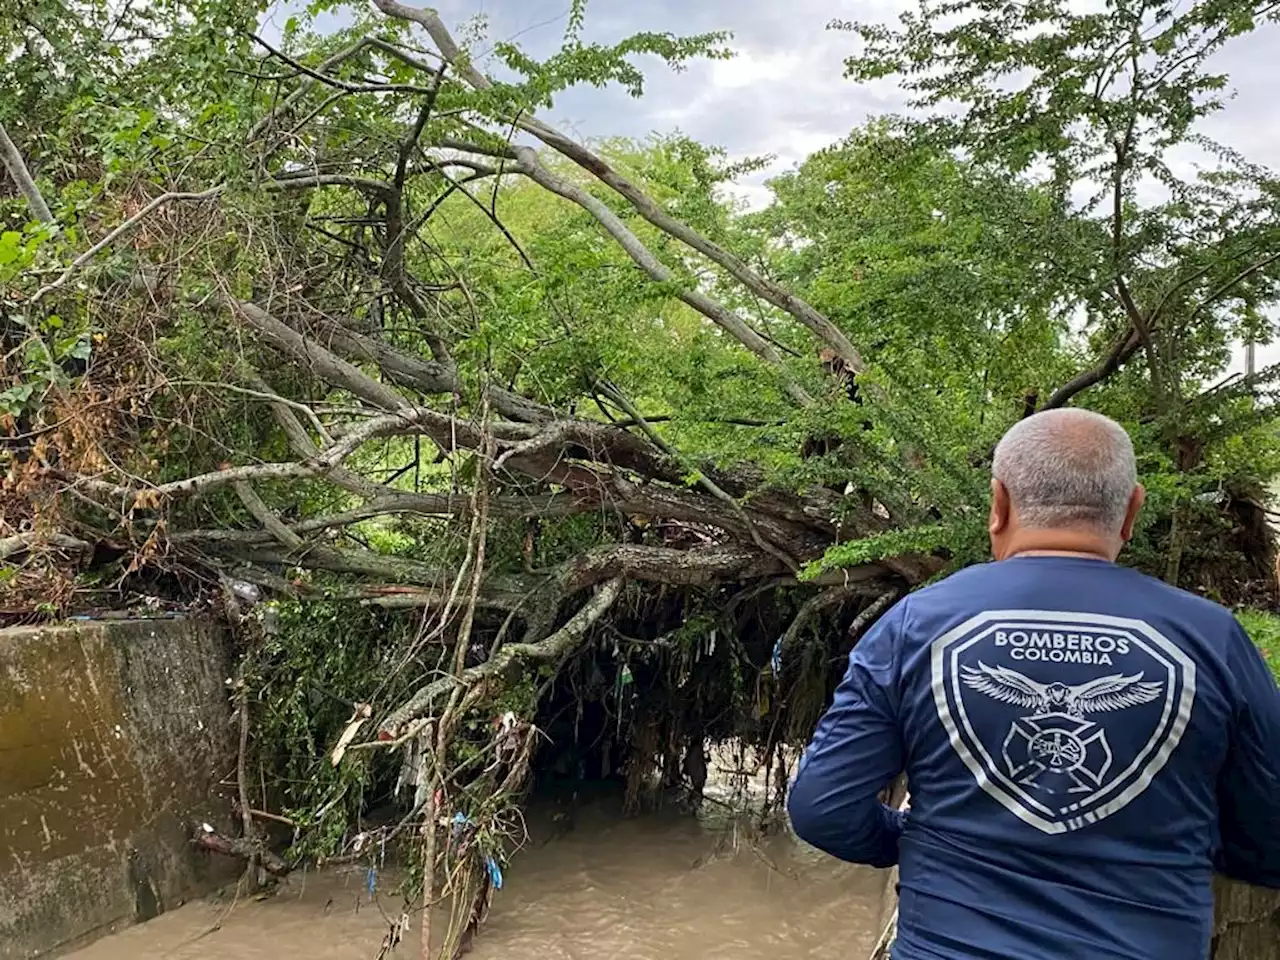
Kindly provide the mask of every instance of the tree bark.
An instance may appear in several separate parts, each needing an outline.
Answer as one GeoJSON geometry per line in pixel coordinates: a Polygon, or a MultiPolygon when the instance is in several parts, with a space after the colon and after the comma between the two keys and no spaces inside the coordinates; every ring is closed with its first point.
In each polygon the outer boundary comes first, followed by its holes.
{"type": "Polygon", "coordinates": [[[4,127],[0,124],[0,160],[13,178],[35,218],[43,222],[52,222],[54,217],[33,179],[24,158],[4,127]]]}
{"type": "Polygon", "coordinates": [[[1219,877],[1215,884],[1215,914],[1214,935],[1211,951],[1211,960],[1280,960],[1280,891],[1257,888],[1219,877]]]}

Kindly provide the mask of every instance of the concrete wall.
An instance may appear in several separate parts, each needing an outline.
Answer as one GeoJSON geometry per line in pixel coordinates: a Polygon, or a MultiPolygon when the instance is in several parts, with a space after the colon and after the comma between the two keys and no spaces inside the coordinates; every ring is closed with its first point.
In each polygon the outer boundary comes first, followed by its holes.
{"type": "Polygon", "coordinates": [[[0,960],[44,956],[157,914],[226,880],[235,867],[195,853],[188,844],[192,822],[205,820],[224,828],[229,792],[218,783],[235,772],[226,688],[228,659],[221,633],[209,625],[184,620],[151,620],[0,630],[0,960]]]}

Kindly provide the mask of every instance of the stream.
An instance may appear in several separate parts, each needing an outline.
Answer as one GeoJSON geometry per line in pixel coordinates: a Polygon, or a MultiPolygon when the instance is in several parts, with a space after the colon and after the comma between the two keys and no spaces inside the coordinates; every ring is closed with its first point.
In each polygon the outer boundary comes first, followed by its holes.
{"type": "MultiPolygon", "coordinates": [[[[624,819],[619,797],[605,795],[579,805],[570,830],[555,822],[550,805],[535,803],[529,813],[530,842],[513,858],[504,887],[470,956],[471,960],[730,960],[776,960],[787,957],[847,959],[868,956],[878,935],[886,876],[878,871],[838,863],[782,833],[748,841],[728,817],[694,816],[673,810],[624,819]]],[[[263,900],[222,896],[193,902],[71,953],[75,960],[372,960],[403,904],[393,895],[394,877],[384,877],[374,898],[368,897],[364,868],[336,868],[295,874],[263,900]]],[[[388,957],[418,959],[418,931],[414,928],[388,957]]]]}

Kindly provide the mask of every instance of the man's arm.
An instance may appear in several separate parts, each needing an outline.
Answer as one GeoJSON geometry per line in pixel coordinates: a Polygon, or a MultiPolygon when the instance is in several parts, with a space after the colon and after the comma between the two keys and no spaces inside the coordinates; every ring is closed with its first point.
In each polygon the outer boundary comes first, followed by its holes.
{"type": "Polygon", "coordinates": [[[904,770],[904,750],[898,722],[898,689],[899,639],[906,603],[905,599],[879,620],[851,652],[848,669],[802,760],[788,799],[788,811],[795,831],[803,840],[841,860],[886,868],[898,863],[898,843],[906,816],[880,803],[878,793],[904,770]]]}
{"type": "Polygon", "coordinates": [[[1236,628],[1230,665],[1238,697],[1228,756],[1219,783],[1221,846],[1216,866],[1220,873],[1251,884],[1280,889],[1280,691],[1264,659],[1242,629],[1236,628]]]}

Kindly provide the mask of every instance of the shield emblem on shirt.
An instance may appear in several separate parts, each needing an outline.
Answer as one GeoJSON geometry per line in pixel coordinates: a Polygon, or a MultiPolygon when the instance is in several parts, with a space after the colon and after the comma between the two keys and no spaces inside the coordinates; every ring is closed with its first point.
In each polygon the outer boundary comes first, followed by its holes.
{"type": "Polygon", "coordinates": [[[934,640],[931,651],[932,691],[939,718],[953,747],[982,790],[1023,821],[1050,835],[1077,830],[1118,812],[1140,796],[1168,761],[1185,731],[1195,701],[1195,664],[1179,646],[1145,621],[1094,614],[1030,610],[985,611],[934,640]]]}

